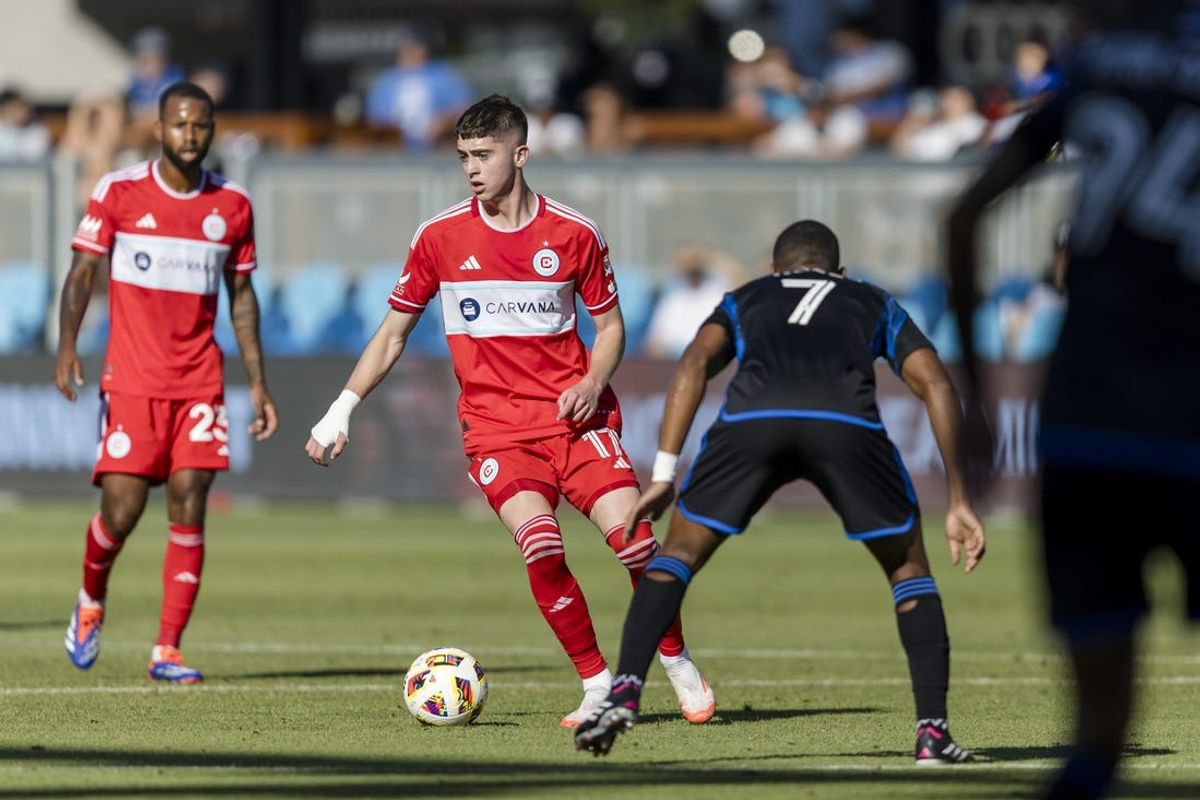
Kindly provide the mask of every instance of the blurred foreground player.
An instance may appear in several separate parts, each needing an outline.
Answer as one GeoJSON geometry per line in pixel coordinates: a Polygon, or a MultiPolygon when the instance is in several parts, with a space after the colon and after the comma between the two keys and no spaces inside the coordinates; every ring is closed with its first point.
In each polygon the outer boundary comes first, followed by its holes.
{"type": "Polygon", "coordinates": [[[946,707],[949,673],[949,643],[942,605],[925,553],[917,498],[898,452],[887,436],[876,405],[874,361],[882,356],[926,407],[946,468],[948,491],[946,537],[954,564],[966,550],[965,570],[971,573],[985,552],[985,534],[967,499],[958,459],[959,399],[937,354],[903,309],[881,288],[844,277],[836,235],[819,221],[800,221],[784,230],[773,245],[772,273],[727,294],[681,357],[666,399],[653,480],[626,522],[630,530],[646,515],[656,520],[675,498],[675,464],[709,381],[736,357],[739,367],[728,388],[725,402],[683,482],[662,553],[648,564],[626,619],[618,671],[611,696],[576,730],[575,747],[603,755],[636,722],[641,688],[655,640],[678,612],[689,581],[728,536],[739,534],[778,488],[799,478],[813,482],[841,517],[847,538],[863,541],[883,570],[891,587],[901,640],[908,658],[917,715],[915,753],[918,766],[973,761],[950,737],[946,707]]]}
{"type": "MultiPolygon", "coordinates": [[[[584,595],[566,563],[562,536],[554,511],[561,494],[596,525],[635,583],[659,548],[647,521],[626,539],[623,522],[640,495],[635,474],[620,441],[621,417],[616,397],[608,384],[624,352],[624,326],[606,243],[597,223],[528,188],[522,173],[528,156],[526,116],[506,97],[492,95],[469,108],[457,122],[457,149],[473,195],[418,227],[402,273],[390,298],[391,309],[364,351],[343,392],[312,430],[305,450],[317,465],[337,457],[346,446],[350,412],[386,375],[403,352],[409,334],[428,303],[439,293],[448,343],[461,390],[458,411],[471,477],[515,539],[524,559],[534,599],[584,682],[582,705],[560,721],[572,729],[608,695],[613,679],[597,643],[584,595]],[[597,333],[591,357],[576,332],[575,294],[593,318],[597,333]]],[[[705,723],[716,709],[712,692],[689,657],[677,618],[661,637],[661,660],[688,721],[705,723]]]]}
{"type": "MultiPolygon", "coordinates": [[[[950,219],[951,296],[959,319],[972,393],[979,397],[979,379],[968,323],[976,301],[975,228],[985,207],[1064,141],[1082,155],[1082,185],[1070,235],[1069,305],[1058,348],[1052,360],[1041,411],[1042,529],[1052,620],[1066,639],[1075,674],[1078,709],[1075,746],[1049,794],[1053,798],[1098,798],[1110,787],[1131,714],[1135,625],[1147,609],[1141,569],[1147,552],[1158,546],[1172,547],[1188,573],[1188,612],[1200,619],[1200,542],[1194,516],[1195,499],[1200,496],[1200,194],[1197,189],[1200,148],[1200,5],[1193,2],[1079,3],[1089,28],[1068,67],[1067,88],[1020,127],[960,200],[950,219]]],[[[981,427],[976,456],[987,459],[981,427]]]]}
{"type": "Polygon", "coordinates": [[[256,417],[249,429],[262,442],[277,430],[276,412],[265,383],[258,329],[258,305],[249,275],[256,265],[252,212],[246,191],[200,168],[213,137],[213,102],[201,88],[189,83],[175,83],[162,93],[155,129],[163,157],[106,175],[95,187],[72,243],[74,258],[63,287],[55,385],[72,402],[84,379],[75,343],[100,263],[108,258],[111,332],[100,383],[102,401],[101,438],[93,482],[102,489],[100,510],[90,522],[86,540],[83,581],[65,638],[66,649],[76,668],[89,669],[98,655],[109,575],[118,554],[140,518],[151,486],[166,483],[169,533],[164,563],[161,621],[147,670],[150,679],[186,683],[200,682],[202,674],[185,663],[178,649],[200,586],[207,495],[216,471],[228,470],[227,424],[223,393],[222,355],[212,335],[220,285],[224,281],[256,417]]]}

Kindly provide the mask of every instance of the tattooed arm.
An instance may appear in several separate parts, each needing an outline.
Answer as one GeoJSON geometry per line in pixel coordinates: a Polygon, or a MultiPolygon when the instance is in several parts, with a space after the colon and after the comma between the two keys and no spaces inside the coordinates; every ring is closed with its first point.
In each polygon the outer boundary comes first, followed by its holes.
{"type": "Polygon", "coordinates": [[[77,396],[74,387],[83,386],[82,366],[76,350],[77,336],[90,299],[97,269],[103,257],[95,253],[75,251],[70,269],[65,279],[60,299],[58,352],[54,376],[55,387],[70,401],[75,401],[77,396]]]}
{"type": "Polygon", "coordinates": [[[249,380],[251,397],[256,416],[249,429],[259,442],[272,436],[279,425],[275,406],[267,390],[266,385],[259,330],[259,307],[249,273],[226,272],[225,279],[230,301],[231,318],[245,371],[249,380]]]}

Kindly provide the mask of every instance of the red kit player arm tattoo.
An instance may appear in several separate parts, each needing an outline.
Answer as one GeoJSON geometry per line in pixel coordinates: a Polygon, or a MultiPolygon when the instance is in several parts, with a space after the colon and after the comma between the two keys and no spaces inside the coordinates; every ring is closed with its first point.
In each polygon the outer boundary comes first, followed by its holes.
{"type": "Polygon", "coordinates": [[[225,277],[230,300],[231,319],[244,366],[249,381],[252,385],[265,383],[265,379],[259,331],[259,307],[249,273],[241,273],[227,272],[225,277]]]}
{"type": "Polygon", "coordinates": [[[77,335],[88,305],[92,291],[96,272],[101,260],[101,255],[87,252],[75,251],[70,269],[65,279],[60,304],[58,357],[55,372],[55,385],[64,396],[73,401],[76,396],[72,385],[81,386],[83,382],[81,365],[76,350],[77,335]]]}

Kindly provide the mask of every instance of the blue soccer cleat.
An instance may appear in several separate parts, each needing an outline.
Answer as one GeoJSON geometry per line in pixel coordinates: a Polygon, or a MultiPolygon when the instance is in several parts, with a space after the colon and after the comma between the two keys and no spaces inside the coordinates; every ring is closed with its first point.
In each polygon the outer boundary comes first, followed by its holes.
{"type": "Polygon", "coordinates": [[[157,645],[152,650],[151,659],[147,668],[148,679],[158,681],[189,684],[203,682],[203,676],[201,672],[186,665],[181,653],[176,647],[157,645]]]}
{"type": "Polygon", "coordinates": [[[74,666],[82,670],[89,669],[98,657],[102,624],[104,616],[104,608],[100,606],[82,606],[77,602],[71,616],[65,638],[65,648],[74,666]]]}

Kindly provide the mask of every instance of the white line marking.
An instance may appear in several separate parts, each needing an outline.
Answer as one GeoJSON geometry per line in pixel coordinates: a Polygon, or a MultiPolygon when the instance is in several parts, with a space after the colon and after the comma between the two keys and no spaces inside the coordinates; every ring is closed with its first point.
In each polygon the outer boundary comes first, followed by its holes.
{"type": "MultiPolygon", "coordinates": [[[[270,683],[237,684],[211,683],[181,687],[169,685],[115,686],[0,687],[0,696],[116,694],[150,694],[176,692],[235,693],[301,693],[388,692],[398,690],[401,680],[399,675],[394,683],[302,684],[270,683]]],[[[867,686],[910,686],[909,678],[828,679],[797,678],[793,679],[750,679],[712,680],[714,687],[742,687],[851,688],[867,686]]],[[[958,686],[996,686],[1063,685],[1067,680],[1038,677],[1015,676],[1002,678],[988,677],[958,678],[953,683],[958,686]]],[[[578,681],[490,681],[490,687],[506,689],[579,689],[578,681]]],[[[1143,685],[1184,686],[1200,685],[1200,676],[1164,676],[1138,680],[1143,685]]]]}
{"type": "MultiPolygon", "coordinates": [[[[407,656],[429,649],[428,643],[398,643],[377,645],[276,642],[201,642],[188,645],[187,652],[232,653],[253,655],[318,654],[377,655],[397,654],[407,656]]],[[[901,661],[905,655],[898,643],[895,650],[780,649],[697,648],[690,651],[698,658],[732,658],[750,660],[849,660],[860,659],[901,661]]],[[[968,651],[951,651],[954,662],[979,662],[1034,663],[1063,661],[1063,656],[1054,652],[997,652],[968,651]]],[[[477,644],[469,648],[492,655],[535,656],[557,656],[562,652],[555,647],[477,644]]],[[[6,649],[42,649],[57,648],[61,641],[57,635],[41,638],[15,637],[10,639],[0,634],[0,640],[6,649]]],[[[1200,655],[1176,654],[1148,654],[1139,659],[1145,663],[1178,664],[1200,664],[1200,655]]],[[[144,642],[113,642],[105,640],[104,650],[148,650],[144,642]]]]}

